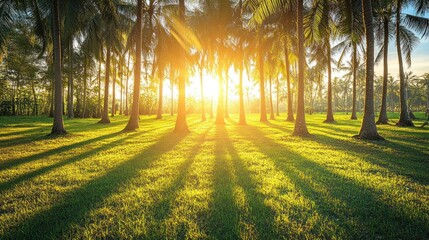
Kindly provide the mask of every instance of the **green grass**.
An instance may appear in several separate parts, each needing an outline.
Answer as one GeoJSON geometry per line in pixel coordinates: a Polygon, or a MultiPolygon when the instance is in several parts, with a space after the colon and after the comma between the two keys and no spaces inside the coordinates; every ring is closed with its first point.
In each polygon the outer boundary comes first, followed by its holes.
{"type": "Polygon", "coordinates": [[[156,120],[152,117],[141,116],[139,132],[120,133],[128,118],[114,117],[111,125],[99,125],[95,119],[65,121],[66,129],[72,134],[59,138],[45,137],[50,131],[51,119],[36,117],[0,117],[0,239],[96,239],[100,238],[181,239],[294,239],[298,238],[367,239],[429,239],[429,128],[400,128],[388,125],[379,126],[379,133],[388,140],[381,142],[359,141],[351,137],[359,132],[360,122],[348,120],[349,115],[336,115],[336,124],[323,124],[324,114],[306,117],[312,138],[305,139],[290,137],[294,123],[284,122],[284,116],[267,124],[259,123],[257,114],[248,116],[248,126],[236,126],[237,116],[233,115],[226,126],[215,126],[212,120],[200,123],[198,115],[188,116],[188,122],[191,132],[186,134],[173,134],[174,118],[166,115],[164,120],[156,120]]]}

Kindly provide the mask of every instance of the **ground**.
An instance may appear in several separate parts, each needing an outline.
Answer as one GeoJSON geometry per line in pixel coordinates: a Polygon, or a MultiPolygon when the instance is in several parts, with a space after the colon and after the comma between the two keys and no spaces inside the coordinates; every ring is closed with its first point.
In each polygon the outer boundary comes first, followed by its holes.
{"type": "Polygon", "coordinates": [[[294,239],[298,238],[371,239],[429,239],[429,128],[403,128],[387,125],[379,126],[379,133],[388,140],[381,142],[360,141],[352,138],[359,130],[361,122],[348,120],[350,115],[336,115],[336,124],[324,124],[325,114],[307,116],[308,127],[312,137],[306,139],[291,137],[293,123],[284,121],[285,115],[269,123],[260,123],[257,115],[248,115],[248,126],[236,126],[238,115],[232,115],[225,126],[215,126],[212,119],[201,123],[197,114],[187,117],[191,133],[181,134],[173,133],[174,117],[164,116],[164,120],[155,120],[155,116],[142,116],[138,132],[120,133],[127,121],[127,117],[115,116],[110,125],[97,125],[97,119],[65,120],[66,129],[72,134],[65,137],[53,138],[45,136],[50,132],[51,119],[40,117],[0,117],[0,239],[72,239],[116,238],[171,239],[181,238],[202,239],[294,239]]]}

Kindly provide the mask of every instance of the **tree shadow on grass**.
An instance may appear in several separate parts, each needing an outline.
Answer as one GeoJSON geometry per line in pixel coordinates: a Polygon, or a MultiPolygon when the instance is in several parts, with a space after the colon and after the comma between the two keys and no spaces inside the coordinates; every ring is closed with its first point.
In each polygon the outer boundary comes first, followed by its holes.
{"type": "MultiPolygon", "coordinates": [[[[184,188],[187,179],[188,173],[192,165],[195,161],[195,159],[202,147],[210,130],[212,129],[213,125],[212,125],[200,135],[196,139],[196,143],[190,150],[187,158],[177,169],[178,175],[174,181],[167,188],[163,190],[161,194],[163,197],[153,206],[154,216],[155,219],[158,224],[149,229],[149,234],[150,238],[157,239],[161,239],[166,237],[162,235],[165,232],[161,229],[165,226],[162,225],[167,218],[171,213],[172,209],[172,205],[178,196],[179,191],[184,188]]],[[[186,239],[186,229],[184,228],[180,230],[175,237],[177,239],[186,239]]]]}
{"type": "MultiPolygon", "coordinates": [[[[78,148],[100,141],[106,140],[117,136],[124,133],[120,132],[115,132],[109,134],[103,135],[93,138],[67,145],[52,149],[39,153],[29,156],[14,159],[10,159],[0,162],[0,171],[3,170],[19,166],[19,165],[38,160],[49,157],[49,156],[59,154],[63,152],[69,151],[73,149],[78,148]]],[[[160,126],[156,129],[150,126],[148,131],[142,131],[142,133],[151,132],[149,131],[159,130],[160,126]]],[[[161,125],[161,129],[167,127],[169,124],[161,125]]],[[[43,139],[52,139],[52,138],[44,136],[43,139]]],[[[90,131],[94,131],[94,129],[89,129],[90,131]]]]}
{"type": "MultiPolygon", "coordinates": [[[[372,239],[381,237],[394,238],[426,238],[429,231],[427,222],[417,216],[411,217],[404,213],[404,209],[397,209],[382,200],[382,193],[376,190],[366,188],[359,183],[334,173],[317,163],[304,157],[283,145],[277,143],[266,137],[264,133],[253,127],[249,127],[245,129],[239,129],[240,134],[252,141],[259,151],[269,157],[278,169],[282,170],[302,193],[307,198],[316,203],[315,207],[317,211],[332,222],[336,222],[339,227],[345,230],[346,236],[350,238],[366,238],[372,239]],[[301,177],[306,176],[317,184],[327,189],[326,193],[321,192],[310,183],[308,179],[301,177]],[[287,161],[281,161],[278,159],[279,150],[284,156],[287,161]],[[342,202],[340,205],[332,204],[338,201],[342,202]]],[[[311,230],[314,234],[326,237],[325,233],[321,232],[316,228],[311,230]]],[[[327,236],[329,238],[335,236],[327,236]]]]}
{"type": "MultiPolygon", "coordinates": [[[[362,146],[365,142],[360,142],[353,139],[345,140],[339,139],[333,136],[344,137],[345,134],[347,138],[351,131],[345,131],[340,129],[336,129],[332,132],[328,131],[326,126],[320,124],[321,128],[315,129],[320,133],[315,133],[316,138],[307,139],[320,144],[352,154],[356,156],[361,156],[363,152],[369,156],[374,156],[369,159],[365,158],[364,160],[401,175],[405,175],[413,181],[425,184],[429,184],[429,177],[427,173],[429,170],[429,154],[426,153],[416,148],[411,147],[406,144],[399,144],[389,140],[383,141],[371,141],[367,142],[375,146],[362,146]]],[[[413,142],[412,138],[391,138],[407,143],[413,142]]],[[[271,126],[288,134],[289,130],[281,126],[271,126]]]]}
{"type": "Polygon", "coordinates": [[[263,196],[257,191],[257,187],[255,183],[252,179],[251,174],[244,164],[237,151],[233,144],[232,140],[229,136],[225,127],[226,126],[218,126],[219,132],[225,136],[224,142],[226,146],[227,151],[231,156],[233,165],[237,179],[237,184],[241,186],[246,196],[245,198],[249,205],[249,210],[252,223],[255,223],[257,237],[260,239],[276,239],[276,232],[273,223],[275,215],[275,212],[267,206],[264,202],[263,196]]]}
{"type": "MultiPolygon", "coordinates": [[[[115,146],[127,139],[135,137],[142,135],[142,132],[131,134],[114,141],[107,144],[102,145],[102,146],[80,154],[71,157],[54,163],[54,164],[48,166],[42,167],[34,171],[24,174],[20,175],[15,178],[9,180],[0,184],[0,194],[18,184],[22,182],[33,178],[69,164],[71,164],[85,159],[103,151],[110,149],[115,146]]],[[[116,136],[121,134],[120,133],[116,133],[116,136]]]]}
{"type": "Polygon", "coordinates": [[[163,155],[171,150],[183,139],[188,135],[186,134],[179,134],[169,133],[159,138],[157,142],[146,149],[141,153],[131,157],[130,159],[123,162],[104,175],[94,179],[88,182],[81,187],[64,195],[61,201],[47,210],[37,213],[22,223],[12,228],[0,238],[5,239],[58,239],[69,230],[72,226],[83,222],[85,217],[88,212],[102,204],[103,200],[120,189],[124,185],[138,174],[138,172],[149,167],[163,155]]]}
{"type": "Polygon", "coordinates": [[[239,218],[239,209],[235,202],[233,189],[234,187],[233,178],[230,167],[230,164],[228,164],[225,133],[225,130],[221,130],[222,127],[218,126],[216,127],[215,146],[214,152],[215,154],[215,159],[213,173],[213,188],[212,199],[209,205],[209,220],[207,224],[207,233],[210,238],[217,239],[240,239],[239,218]]]}

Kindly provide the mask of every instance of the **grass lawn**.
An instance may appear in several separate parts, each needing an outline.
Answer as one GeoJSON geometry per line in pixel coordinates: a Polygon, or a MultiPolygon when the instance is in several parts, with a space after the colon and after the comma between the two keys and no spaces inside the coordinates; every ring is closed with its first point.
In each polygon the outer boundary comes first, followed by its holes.
{"type": "Polygon", "coordinates": [[[99,125],[96,119],[77,120],[65,120],[66,129],[72,134],[59,138],[46,137],[51,127],[51,119],[39,117],[0,117],[0,239],[90,239],[99,238],[184,239],[284,239],[308,238],[359,239],[429,239],[429,128],[400,128],[393,126],[379,126],[379,133],[388,140],[381,142],[368,142],[351,139],[353,135],[358,133],[361,122],[348,120],[350,115],[336,115],[337,124],[323,124],[324,114],[307,116],[307,121],[312,137],[308,139],[290,137],[294,123],[284,122],[285,116],[266,124],[258,122],[258,115],[248,115],[248,126],[236,126],[237,115],[233,115],[225,126],[215,126],[212,120],[200,123],[198,115],[188,116],[188,124],[191,132],[187,134],[172,134],[175,117],[165,116],[164,120],[155,120],[153,116],[141,116],[139,132],[120,133],[127,121],[126,117],[113,117],[111,125],[99,125]]]}

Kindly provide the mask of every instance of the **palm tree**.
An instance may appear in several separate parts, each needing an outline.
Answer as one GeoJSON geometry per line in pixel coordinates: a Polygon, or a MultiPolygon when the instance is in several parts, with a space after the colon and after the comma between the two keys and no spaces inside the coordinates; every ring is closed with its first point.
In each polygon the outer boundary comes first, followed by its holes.
{"type": "Polygon", "coordinates": [[[134,85],[133,100],[131,112],[129,120],[126,126],[123,131],[135,131],[139,126],[139,99],[140,91],[141,73],[142,57],[141,59],[142,47],[142,22],[143,0],[137,0],[137,4],[136,15],[137,15],[135,28],[136,34],[135,38],[136,44],[135,51],[134,74],[134,85]]]}
{"type": "MultiPolygon", "coordinates": [[[[406,87],[405,76],[402,57],[402,44],[406,48],[411,48],[412,51],[413,44],[404,44],[404,41],[408,39],[403,37],[403,29],[401,32],[401,23],[404,18],[407,26],[418,32],[422,33],[422,37],[429,35],[429,19],[408,14],[407,13],[403,19],[401,12],[404,5],[412,3],[417,7],[417,13],[420,14],[425,12],[427,7],[427,1],[423,0],[410,1],[408,0],[396,0],[396,7],[396,44],[398,59],[399,68],[400,88],[400,101],[401,107],[400,118],[396,126],[415,126],[409,117],[408,110],[406,94],[407,90],[406,87]]],[[[408,52],[406,59],[410,66],[411,58],[410,51],[405,51],[408,52]]]]}
{"type": "MultiPolygon", "coordinates": [[[[187,72],[186,67],[185,57],[185,53],[184,49],[180,52],[179,57],[181,60],[179,68],[178,84],[179,92],[177,116],[174,132],[187,132],[189,131],[186,120],[186,94],[185,89],[187,72]]],[[[186,9],[184,0],[179,0],[179,21],[183,24],[185,24],[185,9],[186,9]]]]}
{"type": "Polygon", "coordinates": [[[298,45],[298,91],[297,110],[296,119],[293,134],[295,136],[308,136],[309,134],[307,128],[305,119],[304,98],[304,90],[305,88],[304,83],[305,61],[304,37],[303,22],[303,0],[298,0],[297,9],[297,31],[298,37],[297,41],[298,45]]]}
{"type": "Polygon", "coordinates": [[[366,43],[367,50],[366,53],[366,80],[365,99],[365,103],[363,120],[361,128],[359,135],[355,136],[360,139],[373,140],[383,140],[385,139],[378,134],[374,116],[374,59],[374,31],[372,9],[372,0],[362,0],[363,12],[363,17],[365,29],[366,43]]]}
{"type": "Polygon", "coordinates": [[[50,135],[63,135],[67,134],[63,122],[63,92],[62,75],[61,42],[60,21],[59,4],[59,0],[54,0],[52,6],[52,21],[53,29],[52,33],[54,54],[54,84],[55,88],[54,92],[55,96],[54,97],[55,101],[54,106],[54,120],[52,129],[50,135]]]}
{"type": "Polygon", "coordinates": [[[259,76],[260,94],[260,121],[263,122],[268,122],[266,110],[265,93],[265,81],[264,76],[265,74],[264,69],[265,49],[263,35],[264,37],[264,29],[263,25],[259,28],[258,33],[258,49],[257,56],[258,60],[257,60],[259,76]]]}

